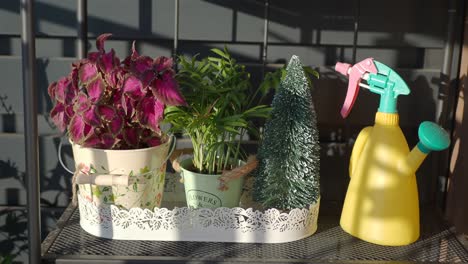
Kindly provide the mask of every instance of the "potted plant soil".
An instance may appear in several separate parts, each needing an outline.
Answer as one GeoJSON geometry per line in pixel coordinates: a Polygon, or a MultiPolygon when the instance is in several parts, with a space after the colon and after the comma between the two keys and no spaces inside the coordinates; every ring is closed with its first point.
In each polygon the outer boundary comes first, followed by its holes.
{"type": "Polygon", "coordinates": [[[162,57],[154,58],[139,55],[133,46],[131,55],[121,61],[112,49],[107,53],[104,48],[104,43],[111,34],[103,34],[97,38],[96,44],[98,51],[89,53],[87,57],[72,64],[72,69],[69,74],[49,86],[48,91],[54,105],[50,116],[60,130],[66,132],[72,144],[76,168],[73,180],[73,186],[79,185],[78,195],[83,199],[96,205],[113,204],[126,209],[137,207],[153,209],[160,206],[163,192],[166,160],[175,143],[172,138],[161,131],[160,125],[166,105],[185,105],[185,101],[179,93],[171,58],[162,57]]]}
{"type": "Polygon", "coordinates": [[[180,69],[176,76],[187,104],[185,105],[167,107],[165,113],[165,120],[171,123],[174,131],[183,131],[190,139],[193,146],[193,158],[180,161],[181,173],[184,182],[187,204],[191,208],[207,207],[211,208],[222,207],[238,207],[242,189],[243,177],[225,177],[226,173],[246,162],[246,156],[242,148],[242,143],[247,133],[252,134],[258,133],[252,121],[257,118],[266,118],[271,110],[267,105],[257,105],[260,88],[255,91],[251,89],[250,74],[246,71],[244,66],[237,63],[226,50],[213,49],[212,51],[216,56],[206,58],[199,60],[196,56],[191,59],[180,57],[180,69]]]}

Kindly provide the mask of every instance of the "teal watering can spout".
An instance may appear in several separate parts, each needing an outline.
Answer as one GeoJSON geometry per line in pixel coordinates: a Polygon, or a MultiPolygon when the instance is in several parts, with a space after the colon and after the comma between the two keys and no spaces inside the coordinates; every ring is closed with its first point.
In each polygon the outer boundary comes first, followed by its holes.
{"type": "Polygon", "coordinates": [[[416,145],[402,162],[401,168],[404,170],[404,174],[411,175],[415,173],[422,163],[428,154],[432,151],[441,151],[449,147],[451,141],[449,135],[445,130],[435,123],[428,121],[423,121],[419,127],[418,131],[419,141],[416,145]]]}

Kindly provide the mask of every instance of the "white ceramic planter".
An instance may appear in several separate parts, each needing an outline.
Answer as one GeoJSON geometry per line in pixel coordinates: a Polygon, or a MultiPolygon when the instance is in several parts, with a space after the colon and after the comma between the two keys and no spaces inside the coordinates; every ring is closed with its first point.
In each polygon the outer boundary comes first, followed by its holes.
{"type": "Polygon", "coordinates": [[[164,183],[166,167],[166,162],[175,145],[175,137],[171,137],[167,142],[155,147],[142,149],[126,150],[110,150],[87,148],[72,143],[73,152],[76,168],[80,173],[77,183],[90,182],[89,184],[79,184],[79,190],[78,194],[80,198],[91,202],[97,206],[106,205],[114,205],[123,209],[128,209],[136,207],[153,209],[160,206],[164,189],[164,183]]]}

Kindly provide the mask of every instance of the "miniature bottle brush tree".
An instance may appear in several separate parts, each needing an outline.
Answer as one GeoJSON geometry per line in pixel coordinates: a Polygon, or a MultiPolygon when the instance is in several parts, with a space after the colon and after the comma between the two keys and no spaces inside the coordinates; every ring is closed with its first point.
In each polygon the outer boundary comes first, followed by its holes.
{"type": "Polygon", "coordinates": [[[281,209],[304,208],[318,201],[320,194],[319,180],[320,154],[319,137],[316,118],[309,82],[298,56],[293,56],[286,69],[286,75],[280,84],[279,89],[273,98],[271,117],[266,123],[263,141],[259,149],[257,157],[259,164],[255,177],[253,196],[255,200],[261,203],[264,207],[281,209]]]}

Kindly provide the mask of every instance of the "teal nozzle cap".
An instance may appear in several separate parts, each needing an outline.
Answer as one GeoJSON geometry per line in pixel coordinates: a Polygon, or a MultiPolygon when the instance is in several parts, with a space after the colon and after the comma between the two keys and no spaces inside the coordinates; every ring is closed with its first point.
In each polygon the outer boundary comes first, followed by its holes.
{"type": "Polygon", "coordinates": [[[405,82],[396,72],[386,65],[377,61],[374,61],[376,68],[377,66],[378,74],[369,74],[368,82],[371,87],[370,90],[381,95],[379,108],[379,112],[392,113],[397,113],[397,97],[400,95],[407,95],[410,93],[410,89],[405,82]]]}
{"type": "Polygon", "coordinates": [[[420,141],[418,144],[418,147],[422,152],[427,153],[431,151],[440,151],[445,149],[449,147],[450,143],[450,138],[448,133],[441,127],[435,123],[430,121],[426,121],[420,124],[418,131],[418,134],[420,141]]]}

